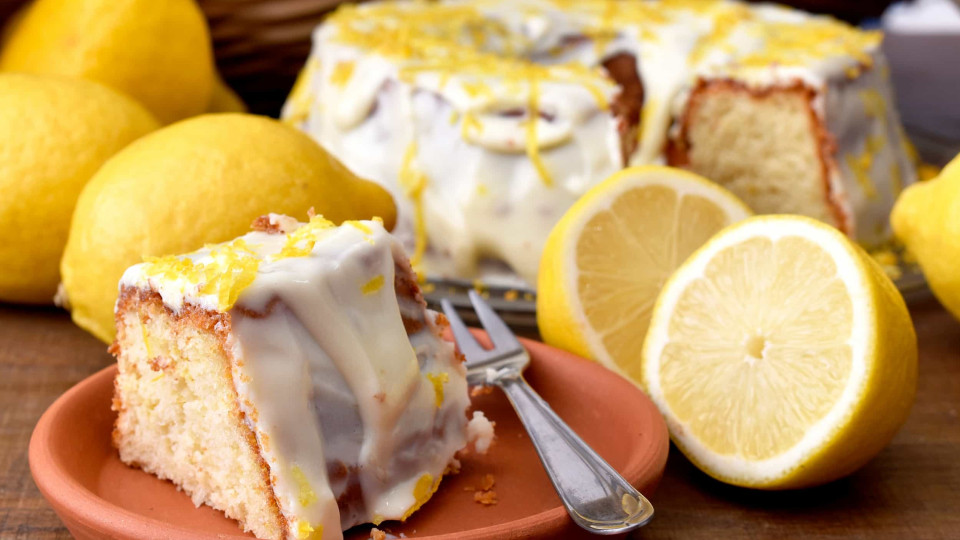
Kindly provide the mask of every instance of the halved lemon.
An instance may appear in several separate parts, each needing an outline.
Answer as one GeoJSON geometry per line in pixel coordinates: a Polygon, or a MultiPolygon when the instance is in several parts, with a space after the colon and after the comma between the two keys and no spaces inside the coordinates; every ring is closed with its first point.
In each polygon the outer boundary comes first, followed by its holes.
{"type": "Polygon", "coordinates": [[[665,416],[674,442],[692,462],[713,477],[732,484],[765,489],[799,488],[824,483],[846,475],[863,465],[888,443],[908,415],[915,393],[917,370],[916,336],[903,298],[879,266],[861,249],[836,230],[812,219],[795,216],[760,216],[735,224],[719,233],[694,254],[670,277],[657,302],[642,353],[642,384],[665,416]]]}
{"type": "Polygon", "coordinates": [[[654,303],[663,284],[677,267],[696,249],[725,226],[748,217],[751,211],[738,199],[723,188],[697,175],[678,169],[656,166],[624,169],[588,191],[564,216],[551,232],[542,255],[538,280],[537,316],[540,333],[546,342],[596,361],[639,382],[640,353],[654,303]]]}

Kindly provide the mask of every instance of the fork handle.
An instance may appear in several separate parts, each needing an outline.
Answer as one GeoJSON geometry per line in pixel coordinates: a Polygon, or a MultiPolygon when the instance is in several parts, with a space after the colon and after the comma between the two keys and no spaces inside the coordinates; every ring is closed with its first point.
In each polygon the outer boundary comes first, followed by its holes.
{"type": "Polygon", "coordinates": [[[571,516],[578,525],[592,532],[602,534],[616,534],[642,526],[653,517],[654,510],[650,502],[580,438],[527,383],[519,371],[499,378],[496,382],[505,392],[527,430],[554,487],[571,516]]]}

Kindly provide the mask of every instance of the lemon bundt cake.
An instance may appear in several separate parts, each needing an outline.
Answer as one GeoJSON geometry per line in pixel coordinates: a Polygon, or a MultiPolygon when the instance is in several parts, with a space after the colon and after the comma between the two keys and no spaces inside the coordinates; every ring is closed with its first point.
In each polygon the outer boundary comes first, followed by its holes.
{"type": "Polygon", "coordinates": [[[170,480],[200,503],[220,509],[261,538],[336,539],[354,524],[406,518],[432,496],[454,455],[466,444],[468,399],[464,368],[449,343],[439,338],[445,319],[426,308],[403,250],[377,221],[348,222],[338,227],[316,216],[306,225],[285,216],[271,215],[257,220],[254,233],[183,256],[154,259],[129,268],[122,278],[116,312],[118,336],[112,350],[119,364],[113,407],[118,413],[113,438],[123,461],[170,480]]]}
{"type": "Polygon", "coordinates": [[[662,163],[686,167],[726,186],[759,213],[784,212],[809,215],[832,224],[867,245],[881,242],[890,235],[886,217],[898,191],[916,177],[892,102],[879,33],[861,31],[836,20],[777,6],[725,1],[665,0],[659,2],[606,0],[465,0],[444,2],[393,2],[341,7],[315,30],[312,53],[284,109],[283,118],[309,133],[354,171],[385,185],[397,196],[401,213],[398,231],[416,266],[437,277],[489,277],[504,265],[534,284],[542,246],[551,227],[584,191],[627,164],[662,163]]]}

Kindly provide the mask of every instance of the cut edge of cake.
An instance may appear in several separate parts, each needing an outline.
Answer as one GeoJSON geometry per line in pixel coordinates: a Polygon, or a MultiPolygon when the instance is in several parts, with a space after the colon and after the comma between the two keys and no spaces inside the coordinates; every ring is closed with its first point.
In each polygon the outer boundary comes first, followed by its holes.
{"type": "MultiPolygon", "coordinates": [[[[109,349],[119,362],[112,408],[117,414],[112,438],[123,462],[172,482],[198,505],[206,504],[239,521],[243,529],[263,538],[334,539],[353,524],[408,518],[435,494],[443,476],[457,469],[456,452],[475,440],[475,448],[489,446],[493,426],[481,413],[468,422],[465,412],[469,404],[461,356],[441,337],[448,321],[427,309],[409,261],[379,222],[353,222],[337,227],[318,216],[305,225],[289,217],[270,214],[253,222],[255,233],[184,256],[163,258],[132,267],[121,281],[116,309],[117,339],[109,349]],[[368,399],[374,410],[396,411],[395,423],[411,420],[407,428],[375,432],[376,452],[395,451],[399,454],[357,458],[379,473],[350,472],[357,464],[343,462],[343,444],[337,456],[318,449],[291,454],[287,435],[261,424],[277,412],[256,397],[283,400],[284,391],[263,394],[261,390],[286,378],[255,381],[274,358],[244,347],[274,327],[250,327],[274,313],[295,318],[296,303],[272,282],[256,282],[259,266],[251,270],[245,257],[256,255],[272,262],[285,257],[301,258],[287,266],[272,266],[268,274],[282,268],[297,275],[305,261],[314,272],[322,262],[324,236],[330,229],[343,232],[327,246],[327,254],[348,247],[348,254],[334,266],[354,264],[354,270],[328,270],[347,280],[327,284],[342,292],[344,283],[356,283],[357,290],[343,297],[374,301],[357,309],[368,310],[375,305],[391,305],[379,320],[389,321],[391,335],[403,337],[413,355],[405,361],[414,363],[407,387],[380,386],[387,392],[358,396],[355,379],[348,387],[357,400],[368,399]],[[363,283],[356,282],[358,267],[379,275],[363,283]],[[197,277],[215,282],[215,291],[207,291],[197,277]],[[407,450],[411,437],[428,437],[407,450]],[[410,452],[427,452],[434,457],[414,457],[410,452]],[[253,291],[243,297],[237,283],[253,291]]],[[[311,378],[325,372],[305,358],[311,378]]],[[[318,412],[305,420],[325,432],[318,412]]],[[[324,392],[312,382],[308,393],[324,392]]],[[[362,433],[375,428],[362,421],[362,433]]]]}

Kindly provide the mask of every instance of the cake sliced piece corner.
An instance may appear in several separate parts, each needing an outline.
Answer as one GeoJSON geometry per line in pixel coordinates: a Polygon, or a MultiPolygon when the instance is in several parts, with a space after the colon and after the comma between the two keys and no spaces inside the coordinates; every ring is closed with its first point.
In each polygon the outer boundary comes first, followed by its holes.
{"type": "Polygon", "coordinates": [[[431,497],[457,451],[466,445],[468,399],[464,369],[451,344],[440,339],[444,318],[427,309],[403,249],[378,221],[356,221],[337,226],[317,216],[305,224],[274,214],[256,220],[253,231],[231,242],[210,246],[190,254],[152,259],[128,269],[121,281],[116,311],[117,340],[111,348],[119,364],[113,407],[118,414],[112,438],[124,462],[171,481],[199,503],[220,509],[260,539],[337,539],[353,524],[406,518],[431,497]]]}

